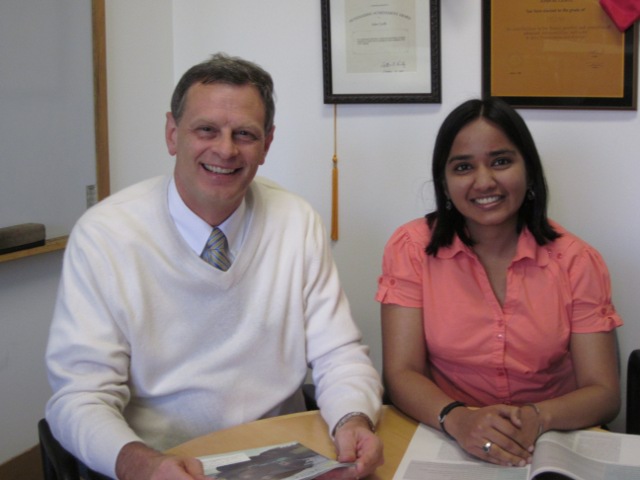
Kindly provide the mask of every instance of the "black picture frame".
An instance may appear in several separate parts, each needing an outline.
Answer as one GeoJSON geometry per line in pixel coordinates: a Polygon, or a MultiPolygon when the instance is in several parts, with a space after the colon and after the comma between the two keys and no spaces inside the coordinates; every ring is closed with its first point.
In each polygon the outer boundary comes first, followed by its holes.
{"type": "MultiPolygon", "coordinates": [[[[396,103],[441,103],[441,82],[440,17],[440,0],[397,0],[398,7],[415,5],[415,17],[410,21],[416,30],[409,30],[407,37],[388,33],[388,38],[358,39],[358,46],[365,44],[368,51],[373,54],[369,57],[376,59],[375,67],[370,71],[349,72],[346,68],[348,51],[355,43],[347,45],[345,0],[321,0],[323,71],[324,104],[396,103]],[[377,61],[388,53],[389,45],[386,40],[391,41],[411,37],[416,41],[405,50],[410,61],[405,64],[402,60],[396,61],[393,53],[390,57],[392,61],[377,61]],[[372,52],[377,40],[381,50],[372,52]],[[344,28],[335,28],[339,24],[344,28]]],[[[398,16],[397,11],[391,10],[365,11],[354,19],[362,21],[366,15],[373,19],[374,14],[386,15],[391,24],[398,16]]],[[[385,4],[393,4],[395,0],[389,0],[385,4]]],[[[410,16],[399,15],[404,19],[410,16]]],[[[382,24],[384,19],[376,24],[382,24]]]]}
{"type": "MultiPolygon", "coordinates": [[[[622,63],[622,68],[603,70],[611,73],[610,84],[621,93],[614,95],[586,95],[578,92],[590,91],[590,82],[595,81],[585,65],[585,71],[578,70],[571,79],[576,89],[576,95],[566,93],[566,88],[554,95],[540,95],[528,90],[526,78],[522,82],[518,92],[511,91],[507,94],[495,86],[501,80],[494,78],[494,60],[500,56],[494,49],[513,49],[514,42],[494,42],[494,38],[501,29],[520,29],[524,32],[528,28],[535,28],[526,24],[526,15],[515,19],[511,16],[507,25],[506,20],[503,25],[496,25],[491,11],[504,8],[507,2],[514,6],[513,0],[482,0],[482,92],[484,97],[499,97],[516,108],[581,109],[637,110],[637,79],[638,37],[637,25],[632,26],[624,32],[618,32],[614,24],[605,25],[610,19],[602,12],[603,24],[602,28],[610,28],[612,32],[623,36],[619,52],[615,52],[622,63]],[[525,19],[521,24],[519,18],[525,19]]],[[[572,10],[565,8],[561,10],[560,4],[542,4],[535,2],[557,21],[560,15],[572,15],[572,10]]],[[[599,3],[586,0],[575,0],[570,4],[573,9],[600,8],[599,3]]],[[[575,56],[585,55],[585,48],[576,42],[564,41],[565,46],[575,48],[575,56]]],[[[554,72],[561,80],[567,71],[562,62],[557,62],[558,69],[554,72]]],[[[534,2],[518,2],[518,8],[529,8],[534,2]]],[[[505,69],[501,71],[506,75],[514,73],[505,69]]],[[[543,58],[544,52],[540,51],[537,58],[543,58]]],[[[595,27],[584,25],[585,29],[595,27]]],[[[530,59],[530,65],[537,59],[530,59]]],[[[531,9],[527,11],[532,14],[535,10],[531,9]]],[[[606,49],[611,50],[611,46],[607,45],[606,49]]]]}

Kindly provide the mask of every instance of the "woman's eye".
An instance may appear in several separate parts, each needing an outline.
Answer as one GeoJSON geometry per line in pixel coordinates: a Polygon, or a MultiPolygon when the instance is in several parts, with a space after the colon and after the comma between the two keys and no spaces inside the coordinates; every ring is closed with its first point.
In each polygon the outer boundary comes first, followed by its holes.
{"type": "Polygon", "coordinates": [[[493,164],[496,166],[500,167],[501,166],[506,166],[511,164],[511,159],[507,157],[500,157],[496,159],[495,159],[493,164]]]}
{"type": "Polygon", "coordinates": [[[454,172],[463,172],[467,171],[472,168],[471,167],[469,164],[465,163],[459,163],[455,165],[453,169],[454,172]]]}

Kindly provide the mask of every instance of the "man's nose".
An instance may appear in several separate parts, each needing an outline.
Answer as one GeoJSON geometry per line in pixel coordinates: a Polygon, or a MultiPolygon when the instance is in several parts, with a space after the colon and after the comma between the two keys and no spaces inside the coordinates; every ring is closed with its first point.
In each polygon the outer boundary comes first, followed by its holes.
{"type": "Polygon", "coordinates": [[[238,154],[238,149],[233,137],[232,133],[224,133],[220,134],[212,146],[212,149],[216,155],[217,155],[222,159],[228,159],[233,157],[238,154]]]}

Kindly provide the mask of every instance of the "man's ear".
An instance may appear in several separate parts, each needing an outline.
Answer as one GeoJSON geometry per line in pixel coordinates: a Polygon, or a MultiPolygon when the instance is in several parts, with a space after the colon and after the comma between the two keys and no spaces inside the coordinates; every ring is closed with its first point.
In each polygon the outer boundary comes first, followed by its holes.
{"type": "Polygon", "coordinates": [[[177,132],[178,126],[171,112],[167,112],[166,116],[165,135],[165,139],[169,154],[172,156],[175,156],[177,151],[177,132]]]}
{"type": "Polygon", "coordinates": [[[272,126],[269,132],[265,135],[264,146],[264,156],[260,165],[263,165],[266,159],[267,154],[274,139],[275,126],[276,125],[272,126]]]}

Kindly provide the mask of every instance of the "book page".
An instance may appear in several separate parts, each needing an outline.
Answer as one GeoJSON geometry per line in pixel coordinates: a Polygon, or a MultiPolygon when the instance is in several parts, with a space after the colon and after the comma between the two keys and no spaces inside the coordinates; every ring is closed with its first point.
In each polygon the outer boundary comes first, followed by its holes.
{"type": "Polygon", "coordinates": [[[640,478],[640,436],[620,434],[610,432],[582,430],[571,432],[548,432],[541,436],[537,442],[532,467],[533,475],[549,471],[561,473],[575,480],[624,480],[632,478],[640,478]]]}
{"type": "Polygon", "coordinates": [[[504,467],[491,464],[476,458],[468,454],[454,441],[442,433],[421,423],[417,429],[394,476],[393,480],[492,480],[529,480],[530,467],[504,467]]]}
{"type": "Polygon", "coordinates": [[[454,441],[436,429],[420,424],[417,429],[392,480],[527,480],[542,473],[554,472],[575,480],[627,480],[633,478],[640,478],[640,436],[593,430],[584,430],[569,432],[547,432],[538,439],[532,465],[525,467],[506,467],[493,465],[469,455],[454,441]]]}

